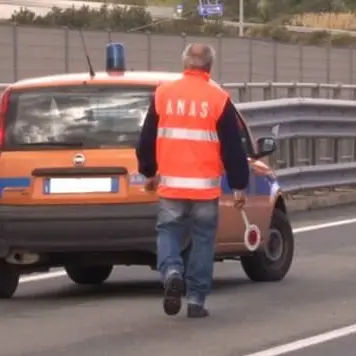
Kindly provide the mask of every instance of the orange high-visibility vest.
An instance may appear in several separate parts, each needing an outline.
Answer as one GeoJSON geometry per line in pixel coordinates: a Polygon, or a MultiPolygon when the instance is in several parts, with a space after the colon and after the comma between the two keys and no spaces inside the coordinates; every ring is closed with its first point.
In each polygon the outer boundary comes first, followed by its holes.
{"type": "Polygon", "coordinates": [[[228,93],[211,80],[209,74],[198,71],[185,71],[182,79],[169,83],[163,84],[157,88],[155,96],[155,107],[159,118],[156,151],[160,182],[157,192],[160,197],[176,199],[188,199],[205,200],[218,198],[221,192],[220,187],[220,179],[223,172],[223,167],[220,155],[220,145],[216,129],[216,125],[229,97],[228,93]]]}

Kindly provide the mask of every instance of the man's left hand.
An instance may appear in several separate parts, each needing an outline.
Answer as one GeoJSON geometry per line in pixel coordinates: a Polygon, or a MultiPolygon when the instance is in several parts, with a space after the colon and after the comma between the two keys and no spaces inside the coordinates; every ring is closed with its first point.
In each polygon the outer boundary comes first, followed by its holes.
{"type": "Polygon", "coordinates": [[[159,176],[156,176],[148,178],[147,179],[144,186],[145,191],[150,192],[155,192],[157,189],[159,182],[159,176]]]}

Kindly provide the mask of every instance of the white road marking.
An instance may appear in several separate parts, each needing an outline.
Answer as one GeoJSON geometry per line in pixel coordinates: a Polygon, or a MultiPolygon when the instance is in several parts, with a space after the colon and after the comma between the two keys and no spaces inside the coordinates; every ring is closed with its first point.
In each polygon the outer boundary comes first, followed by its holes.
{"type": "Polygon", "coordinates": [[[345,225],[352,224],[356,223],[356,218],[352,218],[354,219],[349,219],[334,221],[331,222],[314,225],[306,226],[293,229],[294,234],[302,233],[311,231],[323,229],[331,227],[335,227],[345,225]]]}
{"type": "MultiPolygon", "coordinates": [[[[352,219],[348,219],[335,221],[332,222],[306,226],[293,229],[294,234],[297,234],[312,231],[333,227],[356,223],[356,218],[352,219]]],[[[62,270],[58,270],[60,271],[56,271],[45,273],[36,274],[31,276],[23,277],[20,279],[20,283],[25,283],[38,281],[52,279],[66,276],[66,272],[62,270]]]]}
{"type": "Polygon", "coordinates": [[[288,353],[293,352],[312,346],[325,343],[326,342],[355,334],[356,332],[356,324],[347,326],[314,336],[302,339],[282,345],[254,353],[243,355],[246,356],[275,356],[284,355],[288,353]]]}

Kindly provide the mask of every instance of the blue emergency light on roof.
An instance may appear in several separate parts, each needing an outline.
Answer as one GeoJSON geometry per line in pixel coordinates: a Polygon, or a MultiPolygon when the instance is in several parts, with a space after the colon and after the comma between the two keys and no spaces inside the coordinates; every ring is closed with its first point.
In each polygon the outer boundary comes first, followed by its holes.
{"type": "Polygon", "coordinates": [[[125,71],[126,67],[125,66],[125,50],[124,46],[120,43],[111,43],[107,45],[106,52],[106,68],[107,72],[120,71],[118,72],[125,71]]]}

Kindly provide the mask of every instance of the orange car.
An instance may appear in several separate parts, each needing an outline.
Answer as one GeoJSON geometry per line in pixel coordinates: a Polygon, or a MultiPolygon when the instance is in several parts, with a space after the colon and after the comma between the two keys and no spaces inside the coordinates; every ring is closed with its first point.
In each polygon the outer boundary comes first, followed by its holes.
{"type": "MultiPolygon", "coordinates": [[[[0,298],[10,298],[16,290],[20,275],[63,266],[72,280],[80,284],[100,284],[108,278],[114,265],[145,265],[155,268],[156,259],[155,226],[157,197],[143,191],[144,178],[138,174],[134,149],[152,94],[159,83],[178,79],[182,74],[173,73],[124,71],[122,56],[113,59],[110,54],[118,54],[121,47],[112,43],[108,48],[107,72],[68,74],[22,80],[10,85],[2,95],[0,106],[0,283],[0,298]]],[[[272,137],[259,138],[255,144],[246,124],[237,111],[236,118],[242,129],[244,143],[250,158],[251,178],[245,210],[250,224],[258,228],[247,231],[242,215],[232,205],[231,190],[223,177],[219,231],[216,242],[216,260],[240,259],[247,276],[254,281],[270,281],[284,278],[292,262],[294,250],[293,235],[282,194],[273,171],[259,159],[272,153],[277,148],[272,137]]],[[[188,233],[182,244],[182,253],[185,258],[189,254],[190,240],[188,233]]]]}

